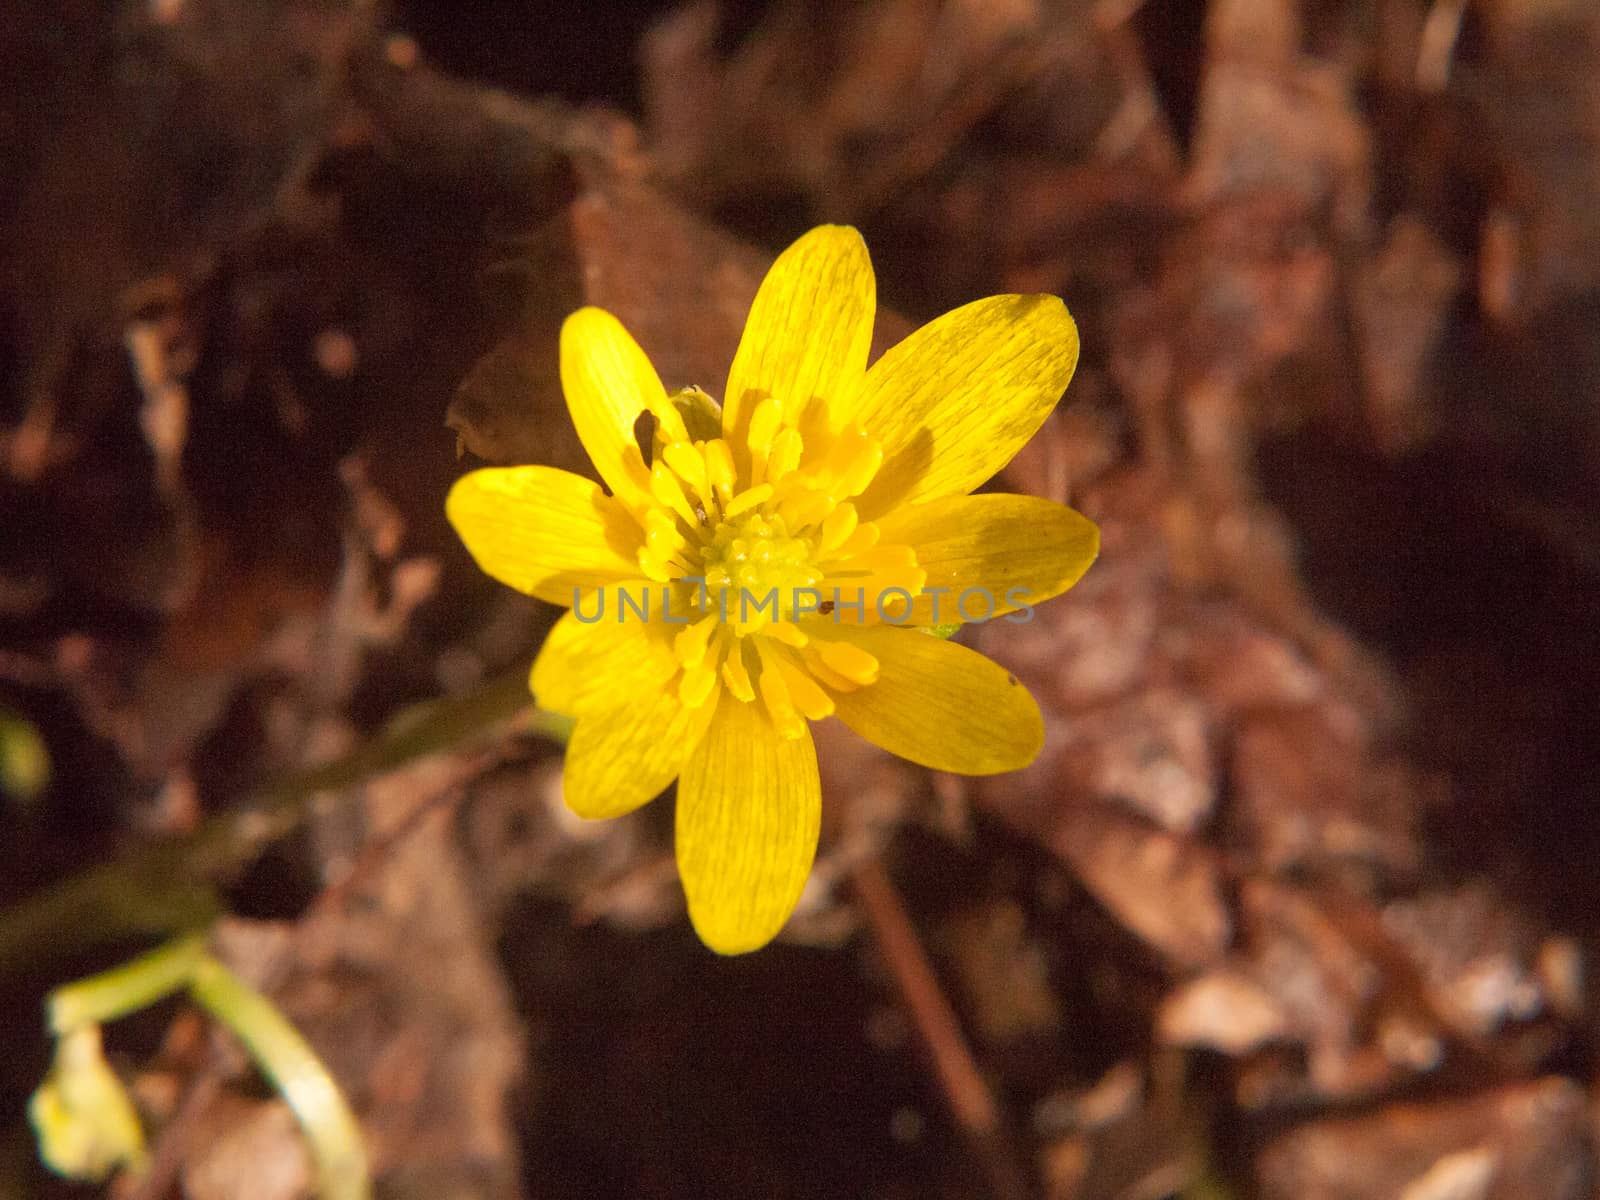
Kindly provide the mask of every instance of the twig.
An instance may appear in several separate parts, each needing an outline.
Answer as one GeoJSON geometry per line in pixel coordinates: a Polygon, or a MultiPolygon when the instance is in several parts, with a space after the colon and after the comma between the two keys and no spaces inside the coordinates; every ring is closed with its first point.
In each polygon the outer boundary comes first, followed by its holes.
{"type": "Polygon", "coordinates": [[[900,898],[879,860],[869,856],[858,861],[851,870],[856,893],[884,960],[912,1020],[930,1056],[936,1078],[960,1129],[986,1170],[995,1200],[1026,1200],[1032,1192],[1024,1172],[1007,1145],[998,1106],[966,1042],[955,1013],[943,991],[900,898]]]}

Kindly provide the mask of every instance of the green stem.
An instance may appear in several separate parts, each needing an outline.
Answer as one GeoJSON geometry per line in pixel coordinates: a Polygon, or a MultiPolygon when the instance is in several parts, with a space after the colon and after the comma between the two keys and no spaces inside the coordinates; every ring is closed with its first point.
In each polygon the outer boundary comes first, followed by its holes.
{"type": "MultiPolygon", "coordinates": [[[[214,887],[247,866],[266,846],[298,826],[316,794],[346,788],[436,752],[459,746],[531,707],[525,665],[464,696],[438,701],[404,714],[378,736],[347,756],[264,788],[239,810],[217,815],[184,840],[143,846],[115,861],[86,871],[24,899],[0,916],[0,976],[17,971],[44,954],[79,950],[120,937],[176,934],[204,928],[221,910],[214,887]]],[[[534,730],[562,741],[568,724],[556,714],[534,713],[530,723],[534,730]]]]}
{"type": "Polygon", "coordinates": [[[318,1172],[321,1200],[366,1200],[371,1195],[368,1166],[359,1128],[332,1077],[302,1037],[267,998],[243,982],[217,960],[205,955],[194,968],[189,988],[195,1001],[239,1038],[259,1068],[286,1101],[300,1124],[318,1172]]]}
{"type": "Polygon", "coordinates": [[[53,1035],[60,1036],[88,1023],[103,1024],[140,1010],[187,986],[205,953],[205,938],[193,936],[170,943],[110,970],[56,989],[47,1001],[49,1026],[53,1035]]]}

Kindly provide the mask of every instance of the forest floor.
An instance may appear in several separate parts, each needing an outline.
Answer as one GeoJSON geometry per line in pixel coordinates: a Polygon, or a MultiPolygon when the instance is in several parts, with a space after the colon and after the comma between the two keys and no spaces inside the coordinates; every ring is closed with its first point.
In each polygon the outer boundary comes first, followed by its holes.
{"type": "MultiPolygon", "coordinates": [[[[38,730],[52,764],[49,786],[0,799],[0,1195],[80,1195],[38,1167],[22,1111],[49,1058],[38,1002],[51,986],[124,958],[217,904],[216,952],[270,993],[323,1054],[363,1120],[381,1196],[1147,1200],[1574,1200],[1594,1194],[1597,1003],[1583,966],[1600,946],[1600,736],[1600,10],[1585,0],[898,0],[560,4],[549,0],[69,0],[0,10],[0,714],[38,730]],[[560,746],[524,722],[319,794],[287,832],[253,838],[263,787],[384,736],[399,715],[523,669],[554,613],[483,578],[444,521],[443,494],[472,465],[539,461],[587,472],[556,381],[556,329],[582,303],[608,307],[638,336],[670,385],[719,386],[764,265],[793,237],[823,220],[859,226],[878,272],[881,344],[965,301],[1005,291],[1061,294],[1080,324],[1084,357],[1065,400],[1001,482],[1073,504],[1102,525],[1101,561],[1031,624],[989,623],[961,635],[1021,677],[1046,711],[1046,751],[1030,770],[982,781],[929,774],[820,726],[827,818],[816,876],[783,940],[755,956],[719,961],[693,938],[672,863],[670,804],[586,826],[560,806],[560,746]],[[8,939],[43,897],[104,864],[146,864],[130,886],[8,939]],[[200,862],[181,848],[222,827],[233,848],[200,862]]],[[[112,1189],[123,1200],[303,1196],[308,1167],[287,1113],[191,1011],[169,1003],[110,1032],[156,1146],[156,1174],[112,1189]]]]}

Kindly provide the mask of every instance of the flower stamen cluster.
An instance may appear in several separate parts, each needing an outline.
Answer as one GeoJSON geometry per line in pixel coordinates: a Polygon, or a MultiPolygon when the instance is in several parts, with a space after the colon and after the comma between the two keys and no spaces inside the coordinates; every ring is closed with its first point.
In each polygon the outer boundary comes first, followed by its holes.
{"type": "Polygon", "coordinates": [[[676,681],[678,697],[689,707],[715,703],[724,687],[739,702],[760,702],[780,732],[793,739],[802,735],[805,721],[833,716],[835,705],[823,686],[848,692],[875,682],[879,663],[870,653],[826,633],[826,623],[802,621],[832,593],[847,589],[864,599],[857,608],[863,622],[879,611],[886,590],[915,595],[927,580],[911,546],[883,544],[877,524],[861,521],[852,500],[870,485],[884,458],[879,443],[851,425],[813,455],[775,397],[766,397],[752,410],[747,441],[748,482],[742,486],[733,451],[724,437],[692,441],[682,416],[670,402],[656,411],[658,453],[649,469],[649,488],[635,501],[646,542],[637,554],[641,570],[650,580],[674,585],[674,610],[693,614],[672,647],[682,670],[676,681]]]}

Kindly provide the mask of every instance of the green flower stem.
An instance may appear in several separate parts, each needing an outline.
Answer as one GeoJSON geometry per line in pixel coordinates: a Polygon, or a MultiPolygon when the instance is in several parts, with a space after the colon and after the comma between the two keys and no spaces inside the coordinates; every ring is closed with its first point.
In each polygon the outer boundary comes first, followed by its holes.
{"type": "Polygon", "coordinates": [[[367,1161],[360,1130],[337,1085],[301,1035],[266,997],[246,984],[213,957],[203,956],[195,967],[189,989],[195,1001],[239,1039],[263,1073],[289,1105],[299,1123],[318,1172],[320,1200],[367,1200],[371,1193],[367,1161]]]}
{"type": "Polygon", "coordinates": [[[175,941],[103,973],[60,987],[46,1001],[50,1031],[58,1037],[84,1025],[107,1023],[152,1005],[187,986],[206,953],[204,938],[195,935],[175,941]]]}
{"type": "Polygon", "coordinates": [[[562,741],[571,724],[565,718],[533,710],[528,689],[528,667],[524,665],[462,697],[438,701],[403,714],[388,729],[350,755],[265,788],[240,810],[215,816],[184,840],[141,847],[115,862],[85,871],[18,903],[0,917],[0,976],[23,969],[42,956],[72,952],[130,936],[168,936],[204,928],[221,910],[214,886],[246,867],[268,844],[297,827],[317,794],[341,790],[431,754],[462,746],[522,712],[529,713],[528,729],[562,741]]]}
{"type": "Polygon", "coordinates": [[[184,858],[188,870],[209,880],[222,878],[252,861],[265,847],[293,830],[305,818],[307,805],[317,794],[345,789],[435,753],[464,746],[489,729],[532,707],[527,665],[487,683],[472,693],[415,707],[399,714],[384,732],[349,755],[264,788],[242,814],[227,814],[209,822],[185,845],[184,858]]]}
{"type": "Polygon", "coordinates": [[[186,989],[195,1002],[238,1038],[260,1070],[284,1098],[301,1127],[318,1174],[321,1200],[367,1200],[372,1190],[360,1128],[333,1079],[307,1043],[274,1005],[207,952],[205,938],[193,936],[177,940],[118,967],[57,989],[47,1001],[51,1030],[60,1039],[56,1067],[31,1106],[44,1156],[57,1169],[74,1178],[102,1178],[118,1161],[135,1162],[143,1153],[136,1115],[100,1054],[100,1026],[186,989]],[[82,1048],[76,1044],[80,1037],[91,1039],[82,1048]]]}

